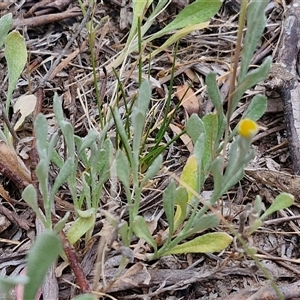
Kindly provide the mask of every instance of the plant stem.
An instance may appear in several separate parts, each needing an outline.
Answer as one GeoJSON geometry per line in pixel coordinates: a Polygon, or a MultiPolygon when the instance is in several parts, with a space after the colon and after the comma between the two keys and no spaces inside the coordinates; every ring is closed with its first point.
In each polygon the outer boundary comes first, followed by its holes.
{"type": "Polygon", "coordinates": [[[230,83],[228,100],[227,115],[226,113],[227,122],[225,132],[223,150],[223,168],[224,168],[226,152],[226,148],[228,141],[229,132],[230,126],[230,121],[233,107],[232,106],[232,98],[234,93],[235,87],[235,83],[237,75],[237,72],[239,61],[241,49],[242,40],[243,36],[243,30],[245,26],[246,14],[246,10],[248,2],[247,0],[242,0],[240,13],[238,29],[236,46],[234,60],[233,65],[233,69],[230,83]]]}

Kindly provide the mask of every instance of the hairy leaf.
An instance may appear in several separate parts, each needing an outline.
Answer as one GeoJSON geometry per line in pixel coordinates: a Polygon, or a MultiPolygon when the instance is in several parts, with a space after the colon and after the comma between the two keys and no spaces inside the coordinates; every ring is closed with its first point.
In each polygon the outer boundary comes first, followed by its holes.
{"type": "Polygon", "coordinates": [[[228,246],[229,246],[233,239],[231,236],[224,232],[216,232],[214,233],[210,233],[202,235],[190,241],[183,244],[178,245],[163,254],[166,255],[175,254],[192,253],[206,253],[219,252],[223,250],[228,246]]]}

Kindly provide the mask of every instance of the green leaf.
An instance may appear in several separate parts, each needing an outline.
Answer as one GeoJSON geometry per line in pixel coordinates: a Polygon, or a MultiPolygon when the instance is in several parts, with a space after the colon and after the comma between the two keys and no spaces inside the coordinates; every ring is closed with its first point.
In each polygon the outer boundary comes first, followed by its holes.
{"type": "Polygon", "coordinates": [[[148,109],[151,97],[151,86],[148,80],[144,80],[139,88],[139,93],[137,103],[137,108],[145,115],[148,109]]]}
{"type": "MultiPolygon", "coordinates": [[[[182,38],[186,36],[192,32],[198,30],[204,29],[204,28],[208,27],[209,23],[210,22],[202,22],[202,23],[194,25],[190,25],[182,29],[178,30],[169,38],[168,38],[166,42],[157,49],[151,52],[151,53],[148,58],[152,58],[156,56],[158,54],[166,49],[166,48],[175,43],[182,38]]],[[[156,36],[151,37],[150,39],[146,40],[146,43],[155,38],[159,36],[154,35],[156,36]]],[[[164,33],[160,34],[163,35],[164,35],[164,33]]]]}
{"type": "Polygon", "coordinates": [[[215,154],[216,148],[220,145],[214,145],[215,140],[218,133],[218,118],[216,114],[210,113],[209,113],[202,118],[203,124],[204,122],[205,132],[204,151],[202,161],[203,170],[206,171],[211,162],[212,158],[216,153],[215,154]]]}
{"type": "Polygon", "coordinates": [[[189,235],[209,229],[214,228],[218,226],[220,222],[219,218],[216,215],[212,214],[208,214],[206,215],[196,215],[194,218],[193,226],[189,233],[189,235]]]}
{"type": "Polygon", "coordinates": [[[200,134],[205,132],[204,124],[197,114],[192,114],[188,120],[186,126],[186,131],[192,140],[194,146],[200,134]]]}
{"type": "Polygon", "coordinates": [[[198,180],[197,173],[198,167],[197,160],[195,155],[191,155],[188,159],[183,169],[180,179],[182,183],[182,184],[179,185],[182,186],[186,188],[187,185],[192,191],[187,190],[188,196],[188,202],[190,202],[193,196],[193,191],[197,192],[197,188],[198,180]]]}
{"type": "Polygon", "coordinates": [[[35,299],[35,297],[39,288],[42,284],[45,276],[49,268],[55,261],[62,250],[62,245],[60,240],[54,232],[46,231],[41,236],[37,236],[36,240],[33,245],[29,252],[27,259],[26,274],[30,280],[24,287],[24,294],[23,299],[35,299]]]}
{"type": "Polygon", "coordinates": [[[128,246],[129,246],[131,241],[129,240],[128,235],[128,222],[124,221],[118,222],[117,220],[118,225],[117,226],[119,235],[120,234],[123,245],[128,246]]]}
{"type": "Polygon", "coordinates": [[[20,276],[0,276],[0,298],[5,300],[6,299],[11,299],[9,295],[10,292],[16,285],[21,284],[25,284],[29,282],[29,278],[28,277],[23,275],[18,275],[20,276]],[[4,296],[3,293],[5,294],[7,298],[1,298],[4,296]]]}
{"type": "Polygon", "coordinates": [[[12,97],[13,91],[15,89],[18,80],[22,72],[27,61],[27,51],[25,41],[24,39],[18,31],[13,31],[8,34],[5,40],[5,56],[7,63],[8,70],[9,84],[7,96],[6,109],[6,114],[8,111],[12,97]]]}
{"type": "Polygon", "coordinates": [[[198,138],[194,146],[194,154],[196,158],[198,166],[198,171],[197,169],[198,177],[198,182],[197,186],[199,191],[202,189],[203,185],[208,174],[208,170],[206,167],[208,166],[204,166],[203,161],[205,149],[206,148],[205,141],[206,135],[205,133],[201,133],[198,138]]]}
{"type": "Polygon", "coordinates": [[[144,126],[145,118],[145,114],[140,110],[136,108],[135,108],[132,114],[132,123],[134,131],[133,142],[133,155],[136,167],[137,165],[138,167],[139,160],[139,156],[140,152],[141,142],[144,126]]]}
{"type": "Polygon", "coordinates": [[[99,136],[99,133],[95,130],[89,130],[88,135],[84,138],[82,143],[78,151],[79,153],[84,151],[86,148],[90,147],[91,144],[96,141],[96,140],[99,136]]]}
{"type": "Polygon", "coordinates": [[[157,246],[154,239],[151,234],[144,218],[143,217],[138,215],[138,216],[135,217],[133,223],[133,227],[132,227],[134,232],[139,238],[144,239],[147,243],[153,247],[155,252],[156,252],[157,248],[157,246]]]}
{"type": "Polygon", "coordinates": [[[93,169],[93,173],[95,168],[94,167],[93,168],[94,162],[97,167],[95,171],[96,171],[96,174],[93,174],[93,176],[101,174],[101,177],[105,177],[105,178],[109,177],[110,171],[110,167],[112,158],[112,154],[114,151],[112,143],[109,138],[104,142],[103,149],[99,150],[99,146],[96,150],[96,156],[95,154],[96,161],[94,161],[94,157],[90,159],[92,164],[91,166],[93,169]]]}
{"type": "Polygon", "coordinates": [[[66,121],[62,121],[60,124],[63,135],[67,146],[68,152],[68,156],[73,157],[75,156],[75,150],[74,133],[74,129],[72,125],[68,122],[66,121]]]}
{"type": "Polygon", "coordinates": [[[168,185],[164,191],[163,196],[163,206],[165,214],[166,215],[169,226],[169,240],[170,240],[174,232],[174,206],[176,194],[176,187],[174,181],[172,180],[168,185]]]}
{"type": "Polygon", "coordinates": [[[163,159],[162,155],[159,155],[153,162],[147,170],[147,171],[141,183],[141,186],[143,186],[147,181],[155,176],[161,168],[162,166],[163,159]]]}
{"type": "Polygon", "coordinates": [[[41,192],[45,198],[48,193],[48,181],[49,167],[48,163],[46,159],[41,159],[43,160],[40,160],[36,168],[36,172],[37,178],[39,179],[41,190],[42,188],[41,192]]]}
{"type": "Polygon", "coordinates": [[[246,118],[248,118],[254,121],[256,121],[262,117],[265,112],[267,108],[267,97],[264,96],[260,94],[254,96],[246,110],[243,115],[243,119],[246,118]]]}
{"type": "MultiPolygon", "coordinates": [[[[223,164],[223,160],[221,156],[218,156],[211,164],[210,169],[212,173],[214,180],[214,194],[220,194],[222,189],[222,182],[223,172],[222,168],[223,164]]],[[[211,202],[210,204],[212,204],[211,202]]]]}
{"type": "Polygon", "coordinates": [[[69,218],[70,214],[70,212],[67,212],[64,217],[57,222],[54,226],[53,230],[57,233],[59,233],[62,229],[63,231],[63,229],[69,218]]]}
{"type": "Polygon", "coordinates": [[[96,212],[96,208],[90,208],[86,210],[84,210],[76,209],[76,213],[77,213],[79,217],[85,218],[89,218],[95,214],[96,212]]]}
{"type": "Polygon", "coordinates": [[[22,197],[27,204],[31,207],[39,219],[45,224],[46,220],[45,217],[41,211],[38,204],[37,199],[37,193],[35,189],[32,184],[30,184],[24,189],[22,193],[22,197]]]}
{"type": "Polygon", "coordinates": [[[81,294],[83,295],[79,295],[72,299],[75,300],[96,300],[99,298],[92,294],[81,294]]]}
{"type": "Polygon", "coordinates": [[[95,218],[96,218],[95,214],[93,214],[88,217],[80,217],[75,220],[72,225],[69,229],[66,235],[69,241],[72,245],[76,243],[82,236],[92,228],[95,223],[95,218]]]}
{"type": "Polygon", "coordinates": [[[145,13],[148,7],[149,7],[153,0],[143,1],[138,0],[134,0],[132,1],[133,11],[133,16],[132,20],[131,29],[128,37],[128,41],[131,42],[132,38],[133,38],[137,31],[138,23],[138,18],[140,18],[140,20],[143,20],[144,13],[145,13]]]}
{"type": "Polygon", "coordinates": [[[291,206],[294,202],[294,196],[288,193],[281,193],[276,197],[274,201],[271,205],[264,213],[260,218],[262,220],[273,213],[278,211],[279,210],[284,209],[291,206]]]}
{"type": "Polygon", "coordinates": [[[118,135],[119,135],[126,151],[128,159],[129,159],[131,165],[133,157],[132,156],[131,149],[125,128],[119,112],[117,108],[115,108],[112,113],[115,123],[118,135]]]}
{"type": "Polygon", "coordinates": [[[245,91],[261,81],[265,79],[269,72],[272,59],[270,58],[272,57],[267,57],[261,65],[256,69],[247,73],[243,81],[240,82],[237,87],[233,96],[232,103],[232,108],[230,112],[227,112],[231,114],[232,114],[241,98],[245,92],[245,91]]]}
{"type": "Polygon", "coordinates": [[[260,218],[258,219],[256,219],[247,231],[247,234],[250,235],[254,232],[261,226],[262,226],[263,222],[260,218]]]}
{"type": "Polygon", "coordinates": [[[220,140],[223,136],[226,125],[226,119],[223,108],[223,105],[219,88],[217,84],[216,77],[216,73],[209,73],[206,77],[207,91],[216,109],[218,117],[218,128],[216,137],[215,142],[217,147],[220,144],[220,140]]]}
{"type": "Polygon", "coordinates": [[[185,219],[187,215],[188,211],[188,195],[187,190],[183,187],[178,187],[176,190],[176,197],[175,201],[176,207],[176,213],[174,217],[174,231],[179,228],[185,219]]]}
{"type": "MultiPolygon", "coordinates": [[[[181,200],[177,199],[177,201],[179,201],[180,205],[176,205],[176,210],[174,218],[174,229],[177,229],[186,217],[187,211],[187,206],[190,202],[194,196],[193,192],[187,189],[186,186],[187,186],[194,191],[197,192],[198,178],[197,176],[198,172],[198,167],[197,160],[195,155],[191,155],[188,159],[185,166],[184,166],[180,179],[181,180],[180,187],[182,187],[186,190],[187,196],[187,198],[185,197],[181,200]],[[186,203],[183,202],[186,201],[186,203]]],[[[186,196],[184,195],[186,194],[181,194],[178,196],[186,196]]]]}
{"type": "Polygon", "coordinates": [[[13,26],[13,22],[12,15],[13,14],[9,13],[0,18],[0,48],[3,46],[5,39],[6,38],[9,31],[13,26]]]}
{"type": "Polygon", "coordinates": [[[71,157],[69,157],[65,162],[61,168],[56,178],[51,190],[51,197],[54,197],[55,194],[62,185],[66,182],[68,178],[73,172],[75,163],[74,164],[74,159],[71,157]]]}
{"type": "Polygon", "coordinates": [[[55,93],[53,99],[53,108],[55,116],[57,121],[61,128],[61,122],[65,121],[64,120],[64,117],[62,107],[61,101],[60,101],[57,93],[55,93]]]}
{"type": "Polygon", "coordinates": [[[222,104],[221,94],[219,88],[219,87],[217,84],[216,78],[217,74],[213,72],[210,72],[206,77],[207,93],[208,91],[209,96],[217,111],[221,109],[222,109],[223,103],[222,104]]]}
{"type": "Polygon", "coordinates": [[[213,233],[209,233],[198,237],[190,241],[180,245],[178,245],[163,254],[164,255],[176,254],[191,253],[206,253],[219,252],[223,250],[228,246],[229,246],[233,239],[231,236],[224,232],[217,232],[213,233]]]}
{"type": "Polygon", "coordinates": [[[248,46],[243,48],[242,55],[241,65],[241,69],[239,75],[238,82],[243,81],[246,75],[254,52],[261,37],[266,24],[265,9],[269,1],[267,0],[263,0],[259,1],[254,1],[249,3],[247,9],[247,29],[245,37],[243,44],[248,46]]]}
{"type": "Polygon", "coordinates": [[[40,113],[39,113],[36,118],[34,122],[34,125],[37,142],[37,150],[39,154],[40,159],[44,158],[44,159],[48,158],[48,155],[47,151],[49,143],[47,140],[48,130],[48,126],[47,121],[44,115],[40,113]]]}
{"type": "Polygon", "coordinates": [[[178,14],[174,20],[154,36],[160,36],[168,32],[181,28],[185,28],[189,26],[206,22],[218,12],[222,4],[222,0],[209,0],[211,1],[203,0],[199,0],[194,2],[187,6],[178,14]]]}
{"type": "Polygon", "coordinates": [[[130,168],[130,166],[128,160],[126,156],[122,150],[118,150],[116,156],[116,167],[117,175],[120,181],[122,182],[125,187],[129,189],[130,168]]]}

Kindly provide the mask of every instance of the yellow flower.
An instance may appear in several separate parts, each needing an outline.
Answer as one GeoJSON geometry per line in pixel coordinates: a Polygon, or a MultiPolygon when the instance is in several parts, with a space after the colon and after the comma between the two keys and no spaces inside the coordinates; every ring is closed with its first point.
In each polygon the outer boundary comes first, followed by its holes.
{"type": "Polygon", "coordinates": [[[248,138],[246,139],[252,138],[256,135],[259,129],[259,128],[256,122],[250,119],[247,118],[240,121],[238,127],[238,134],[244,138],[248,138]]]}

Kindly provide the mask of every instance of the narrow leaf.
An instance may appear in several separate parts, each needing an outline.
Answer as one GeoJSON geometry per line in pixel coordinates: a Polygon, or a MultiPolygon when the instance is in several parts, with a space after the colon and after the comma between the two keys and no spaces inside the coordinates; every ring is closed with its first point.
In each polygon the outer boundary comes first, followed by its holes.
{"type": "Polygon", "coordinates": [[[5,39],[10,29],[12,28],[13,24],[12,14],[10,13],[8,13],[0,18],[0,48],[3,46],[5,39]]]}
{"type": "Polygon", "coordinates": [[[247,73],[243,81],[239,83],[237,87],[233,96],[232,103],[232,108],[230,112],[228,113],[232,114],[241,98],[245,92],[245,91],[261,81],[265,79],[269,72],[272,59],[270,58],[272,57],[267,57],[261,65],[256,69],[247,73]]]}
{"type": "Polygon", "coordinates": [[[144,13],[145,13],[148,7],[149,7],[153,0],[143,1],[138,0],[134,0],[132,1],[133,9],[133,21],[131,25],[131,29],[128,37],[128,41],[131,42],[132,38],[133,38],[137,31],[138,23],[138,18],[140,18],[140,20],[143,20],[144,13]]]}
{"type": "Polygon", "coordinates": [[[202,118],[203,124],[204,122],[205,132],[204,151],[202,161],[203,170],[207,170],[210,164],[213,157],[216,153],[216,149],[214,149],[220,145],[214,145],[218,132],[218,116],[215,114],[211,113],[206,115],[202,118]]]}
{"type": "Polygon", "coordinates": [[[188,194],[185,188],[183,187],[178,187],[176,190],[176,197],[175,201],[176,205],[176,213],[174,217],[174,231],[180,227],[185,219],[187,215],[188,207],[188,194]]]}
{"type": "Polygon", "coordinates": [[[224,232],[217,232],[213,233],[209,233],[198,237],[190,241],[180,245],[178,245],[163,254],[166,255],[175,254],[192,253],[206,253],[219,252],[223,250],[228,246],[229,246],[233,239],[231,236],[224,232]]]}
{"type": "Polygon", "coordinates": [[[18,31],[13,31],[7,35],[5,42],[5,57],[7,62],[9,82],[8,92],[7,94],[6,111],[8,114],[8,110],[12,97],[13,91],[17,84],[17,82],[23,70],[27,60],[27,51],[25,41],[24,39],[18,31]]]}
{"type": "Polygon", "coordinates": [[[171,181],[168,185],[163,194],[163,206],[165,214],[166,215],[169,226],[169,238],[173,235],[174,229],[174,205],[176,194],[176,187],[174,181],[171,181]]]}
{"type": "Polygon", "coordinates": [[[208,92],[210,98],[216,109],[216,110],[220,110],[221,109],[223,104],[222,103],[221,96],[220,92],[219,87],[217,84],[216,77],[217,74],[212,72],[213,73],[209,73],[206,77],[207,92],[208,92]]]}
{"type": "Polygon", "coordinates": [[[35,299],[35,297],[39,288],[43,282],[45,276],[49,268],[55,261],[62,250],[61,242],[57,235],[53,232],[45,232],[37,238],[29,252],[27,259],[26,274],[30,280],[28,284],[25,285],[24,292],[24,299],[35,299]]]}
{"type": "Polygon", "coordinates": [[[96,140],[99,136],[99,133],[95,130],[90,130],[88,133],[88,134],[84,139],[81,145],[80,146],[78,153],[79,151],[79,153],[86,149],[86,148],[90,147],[91,144],[96,141],[96,140]]]}
{"type": "Polygon", "coordinates": [[[184,187],[187,185],[192,191],[187,190],[188,194],[188,201],[192,201],[191,200],[193,196],[193,191],[197,191],[197,182],[198,184],[197,173],[198,167],[197,160],[195,155],[191,155],[188,159],[184,167],[180,178],[182,183],[183,184],[179,184],[184,187]]]}
{"type": "Polygon", "coordinates": [[[266,218],[266,217],[279,210],[284,209],[291,206],[294,202],[294,196],[288,193],[281,193],[276,197],[274,201],[271,205],[260,218],[262,220],[266,218]]]}
{"type": "Polygon", "coordinates": [[[20,276],[6,276],[0,277],[0,299],[10,299],[9,294],[9,293],[16,285],[21,284],[25,284],[29,282],[29,278],[28,277],[23,275],[18,275],[20,276]],[[4,296],[3,293],[6,294],[7,298],[1,298],[4,296]]]}
{"type": "Polygon", "coordinates": [[[191,25],[193,25],[206,22],[218,12],[222,4],[222,0],[209,0],[211,1],[203,0],[198,0],[185,7],[176,17],[174,20],[163,29],[154,36],[160,36],[168,32],[181,28],[185,28],[191,25]]]}
{"type": "Polygon", "coordinates": [[[135,162],[135,163],[137,166],[139,162],[139,158],[141,143],[144,126],[145,118],[145,114],[140,110],[136,108],[137,109],[134,109],[132,116],[132,123],[134,131],[133,142],[133,155],[135,162]]]}
{"type": "Polygon", "coordinates": [[[128,160],[126,156],[122,150],[118,150],[117,152],[116,159],[116,166],[117,175],[119,179],[124,185],[125,187],[129,189],[129,184],[130,170],[130,166],[128,160]]]}
{"type": "Polygon", "coordinates": [[[243,115],[243,118],[248,118],[254,121],[256,121],[261,118],[264,114],[267,108],[267,97],[264,96],[260,94],[254,96],[246,110],[243,115]]]}
{"type": "Polygon", "coordinates": [[[147,170],[147,171],[141,183],[141,186],[143,186],[147,181],[155,176],[161,168],[162,166],[163,159],[162,155],[159,155],[153,162],[147,170]]]}
{"type": "Polygon", "coordinates": [[[194,219],[193,227],[190,232],[190,234],[203,231],[209,229],[214,228],[218,226],[220,222],[219,218],[215,215],[213,214],[210,214],[206,215],[199,215],[201,216],[196,215],[194,219]]]}
{"type": "Polygon", "coordinates": [[[72,299],[75,300],[96,300],[99,298],[92,294],[81,294],[83,295],[79,295],[72,299]]]}
{"type": "Polygon", "coordinates": [[[37,193],[34,187],[31,184],[27,186],[22,193],[22,197],[27,204],[32,208],[35,213],[44,224],[45,224],[46,220],[44,215],[42,213],[38,205],[37,198],[37,193]]]}
{"type": "Polygon", "coordinates": [[[266,22],[265,12],[265,8],[269,2],[268,0],[262,0],[250,2],[247,8],[247,29],[245,38],[243,43],[248,46],[243,48],[242,55],[241,68],[238,80],[239,82],[243,81],[247,73],[253,54],[262,35],[266,22]]]}
{"type": "Polygon", "coordinates": [[[145,220],[142,216],[136,216],[134,219],[133,226],[133,230],[134,232],[139,238],[143,239],[150,245],[154,248],[154,249],[156,253],[157,247],[157,246],[150,232],[145,220]]]}
{"type": "Polygon", "coordinates": [[[86,232],[91,229],[95,222],[95,214],[92,215],[86,218],[80,217],[75,220],[72,225],[69,229],[66,235],[69,241],[72,245],[76,243],[86,232]]]}
{"type": "MultiPolygon", "coordinates": [[[[198,24],[194,25],[190,25],[181,29],[177,31],[162,45],[156,50],[152,51],[151,54],[151,58],[152,58],[158,54],[166,49],[166,48],[175,43],[182,38],[194,31],[199,30],[206,28],[209,24],[209,22],[205,22],[198,24]]],[[[151,38],[152,41],[155,38],[151,38]]],[[[149,40],[145,41],[148,42],[149,40]]]]}
{"type": "Polygon", "coordinates": [[[187,122],[186,126],[186,130],[187,134],[191,137],[194,146],[198,138],[201,133],[205,132],[204,125],[202,121],[197,114],[192,114],[194,115],[191,115],[187,122]]]}
{"type": "Polygon", "coordinates": [[[148,80],[144,80],[139,88],[139,93],[137,102],[137,106],[140,111],[145,114],[147,112],[151,97],[151,86],[148,80]]]}
{"type": "Polygon", "coordinates": [[[71,157],[69,157],[65,162],[61,168],[56,178],[52,188],[51,190],[51,194],[53,198],[55,194],[58,190],[63,184],[63,183],[67,181],[68,177],[73,173],[75,162],[74,164],[74,159],[71,157]]]}

